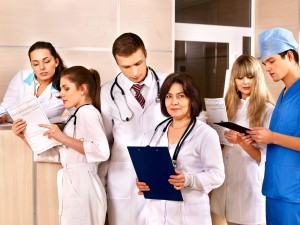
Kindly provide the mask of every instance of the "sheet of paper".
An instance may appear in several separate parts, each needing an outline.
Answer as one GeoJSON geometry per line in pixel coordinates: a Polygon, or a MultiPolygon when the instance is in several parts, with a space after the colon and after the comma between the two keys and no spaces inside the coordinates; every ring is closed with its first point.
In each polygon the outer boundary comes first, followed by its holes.
{"type": "Polygon", "coordinates": [[[31,97],[28,97],[21,100],[20,102],[9,108],[7,110],[12,119],[15,120],[21,118],[26,121],[27,125],[24,135],[31,148],[34,153],[38,154],[47,150],[53,147],[62,144],[51,138],[50,140],[47,136],[43,136],[43,134],[48,128],[43,128],[38,126],[38,124],[50,124],[48,119],[40,105],[38,99],[34,96],[31,97]]]}
{"type": "Polygon", "coordinates": [[[224,135],[224,131],[229,130],[221,126],[215,124],[213,123],[224,121],[228,121],[228,119],[226,109],[225,102],[223,98],[204,98],[205,102],[207,117],[207,122],[210,126],[216,130],[219,136],[220,142],[222,144],[228,145],[232,145],[232,144],[228,142],[224,135]]]}

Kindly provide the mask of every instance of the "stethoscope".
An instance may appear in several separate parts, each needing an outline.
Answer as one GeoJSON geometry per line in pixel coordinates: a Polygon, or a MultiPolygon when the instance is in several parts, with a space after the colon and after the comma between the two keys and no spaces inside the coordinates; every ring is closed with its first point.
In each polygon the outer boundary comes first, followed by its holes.
{"type": "MultiPolygon", "coordinates": [[[[173,165],[175,169],[178,156],[179,153],[184,142],[195,126],[196,122],[196,118],[193,119],[192,118],[188,126],[181,137],[175,149],[172,159],[173,165]]],[[[168,127],[173,120],[172,116],[171,118],[166,119],[157,125],[152,136],[148,145],[149,146],[157,132],[157,130],[162,124],[166,123],[166,125],[163,129],[161,134],[155,145],[156,146],[158,145],[162,137],[166,131],[168,127]]]]}
{"type": "Polygon", "coordinates": [[[86,103],[88,104],[84,104],[77,108],[74,113],[70,116],[66,122],[64,127],[69,123],[72,118],[74,118],[73,124],[74,126],[73,135],[74,139],[76,135],[76,131],[77,117],[76,115],[78,111],[81,107],[88,105],[91,105],[91,103],[86,103]]]}
{"type": "MultiPolygon", "coordinates": [[[[112,85],[110,90],[110,94],[111,98],[115,104],[117,108],[119,113],[120,119],[124,122],[131,120],[134,114],[134,113],[129,106],[127,100],[125,93],[123,89],[119,84],[118,82],[118,78],[121,73],[121,71],[116,77],[114,82],[112,85]],[[119,107],[115,100],[114,96],[113,95],[113,90],[115,86],[119,88],[124,99],[127,107],[130,112],[131,115],[125,118],[122,118],[121,112],[119,107]]],[[[153,74],[155,78],[157,86],[157,94],[156,99],[155,99],[158,104],[160,101],[160,86],[159,79],[155,71],[150,67],[147,68],[153,73],[153,74]]]]}

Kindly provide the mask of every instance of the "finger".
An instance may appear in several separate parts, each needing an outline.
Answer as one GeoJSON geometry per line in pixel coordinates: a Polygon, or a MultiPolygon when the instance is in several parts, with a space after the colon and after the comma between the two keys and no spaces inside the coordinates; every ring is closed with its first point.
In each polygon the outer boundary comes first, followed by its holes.
{"type": "Polygon", "coordinates": [[[138,186],[139,191],[143,192],[148,191],[150,191],[150,188],[147,186],[138,186]]]}
{"type": "Polygon", "coordinates": [[[149,186],[147,185],[138,185],[137,187],[140,189],[149,189],[149,186]]]}
{"type": "Polygon", "coordinates": [[[49,137],[47,138],[51,138],[51,135],[50,130],[46,130],[48,131],[45,131],[43,135],[49,137]]]}
{"type": "Polygon", "coordinates": [[[183,174],[184,173],[180,170],[175,170],[176,174],[179,175],[183,174]]]}
{"type": "Polygon", "coordinates": [[[224,135],[229,135],[230,133],[230,131],[224,131],[224,135]]]}
{"type": "Polygon", "coordinates": [[[144,182],[136,182],[136,184],[140,186],[143,186],[148,185],[144,182]]]}
{"type": "Polygon", "coordinates": [[[170,179],[169,182],[171,184],[175,187],[179,187],[183,185],[184,183],[184,181],[182,180],[178,180],[170,179]]]}
{"type": "Polygon", "coordinates": [[[50,129],[51,127],[51,125],[49,124],[39,124],[40,127],[42,127],[50,129]]]}
{"type": "Polygon", "coordinates": [[[177,185],[174,185],[174,188],[177,190],[179,190],[184,188],[184,184],[181,183],[177,185]]]}

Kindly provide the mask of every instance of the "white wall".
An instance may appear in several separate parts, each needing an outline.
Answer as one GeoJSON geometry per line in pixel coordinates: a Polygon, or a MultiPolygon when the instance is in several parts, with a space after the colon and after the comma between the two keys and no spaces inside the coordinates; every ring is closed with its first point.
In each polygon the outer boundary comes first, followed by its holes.
{"type": "Polygon", "coordinates": [[[117,74],[118,69],[111,53],[111,48],[114,41],[119,35],[125,32],[133,32],[139,35],[143,39],[148,51],[148,65],[152,66],[155,70],[168,73],[173,71],[173,30],[174,0],[87,0],[83,1],[63,0],[44,1],[28,0],[12,0],[8,1],[2,1],[0,5],[0,101],[1,101],[11,78],[21,69],[25,69],[30,67],[29,60],[27,54],[28,48],[34,43],[39,40],[51,42],[55,47],[65,62],[67,66],[80,65],[96,69],[100,72],[102,83],[111,79],[117,74]]]}
{"type": "MultiPolygon", "coordinates": [[[[283,27],[292,31],[297,41],[299,40],[299,9],[300,5],[299,0],[280,1],[266,0],[255,0],[255,40],[256,38],[255,45],[256,45],[255,50],[255,56],[259,58],[258,41],[258,34],[266,29],[277,27],[283,27]]],[[[271,92],[275,99],[277,99],[284,85],[282,82],[274,82],[267,73],[266,78],[267,84],[271,92]]]]}
{"type": "MultiPolygon", "coordinates": [[[[173,43],[174,11],[174,0],[87,0],[83,1],[65,0],[40,1],[35,0],[3,0],[0,4],[0,101],[1,101],[11,78],[16,74],[18,70],[30,68],[27,52],[30,46],[37,41],[47,41],[53,44],[65,62],[67,66],[80,65],[96,69],[100,72],[102,83],[114,78],[118,70],[111,52],[113,42],[119,35],[125,32],[133,32],[137,34],[144,40],[148,53],[148,65],[161,72],[169,73],[173,71],[173,43]]],[[[1,150],[5,154],[10,151],[18,156],[25,164],[21,164],[11,157],[18,165],[14,164],[2,157],[5,162],[0,168],[0,174],[4,174],[4,179],[0,179],[0,191],[2,195],[0,209],[0,224],[18,225],[22,224],[27,225],[39,224],[48,225],[55,225],[59,223],[57,215],[58,209],[56,183],[56,173],[60,165],[37,163],[36,175],[32,175],[31,155],[26,155],[26,162],[18,152],[29,154],[23,145],[19,146],[14,145],[16,136],[10,131],[3,131],[0,136],[1,150]],[[19,170],[26,171],[27,176],[20,179],[16,176],[24,176],[19,170]],[[16,186],[18,180],[23,182],[23,186],[16,186]],[[35,187],[31,181],[36,178],[35,187]],[[26,184],[22,181],[25,178],[26,184]]]]}

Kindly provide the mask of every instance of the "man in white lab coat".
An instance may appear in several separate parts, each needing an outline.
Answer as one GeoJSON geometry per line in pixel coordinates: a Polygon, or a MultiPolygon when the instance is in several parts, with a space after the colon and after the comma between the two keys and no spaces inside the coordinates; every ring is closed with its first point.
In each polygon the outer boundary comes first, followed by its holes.
{"type": "Polygon", "coordinates": [[[111,148],[111,156],[107,164],[100,165],[99,174],[106,186],[108,201],[108,217],[109,225],[144,225],[146,222],[145,200],[143,196],[138,195],[138,190],[135,183],[137,177],[128,152],[127,146],[146,146],[150,140],[156,125],[164,119],[160,109],[159,96],[160,87],[166,76],[158,73],[146,65],[147,52],[143,42],[138,35],[131,33],[124,33],[115,40],[112,51],[117,64],[122,72],[116,78],[103,85],[101,91],[101,111],[106,132],[111,148]],[[142,85],[133,87],[134,84],[142,85]]]}

